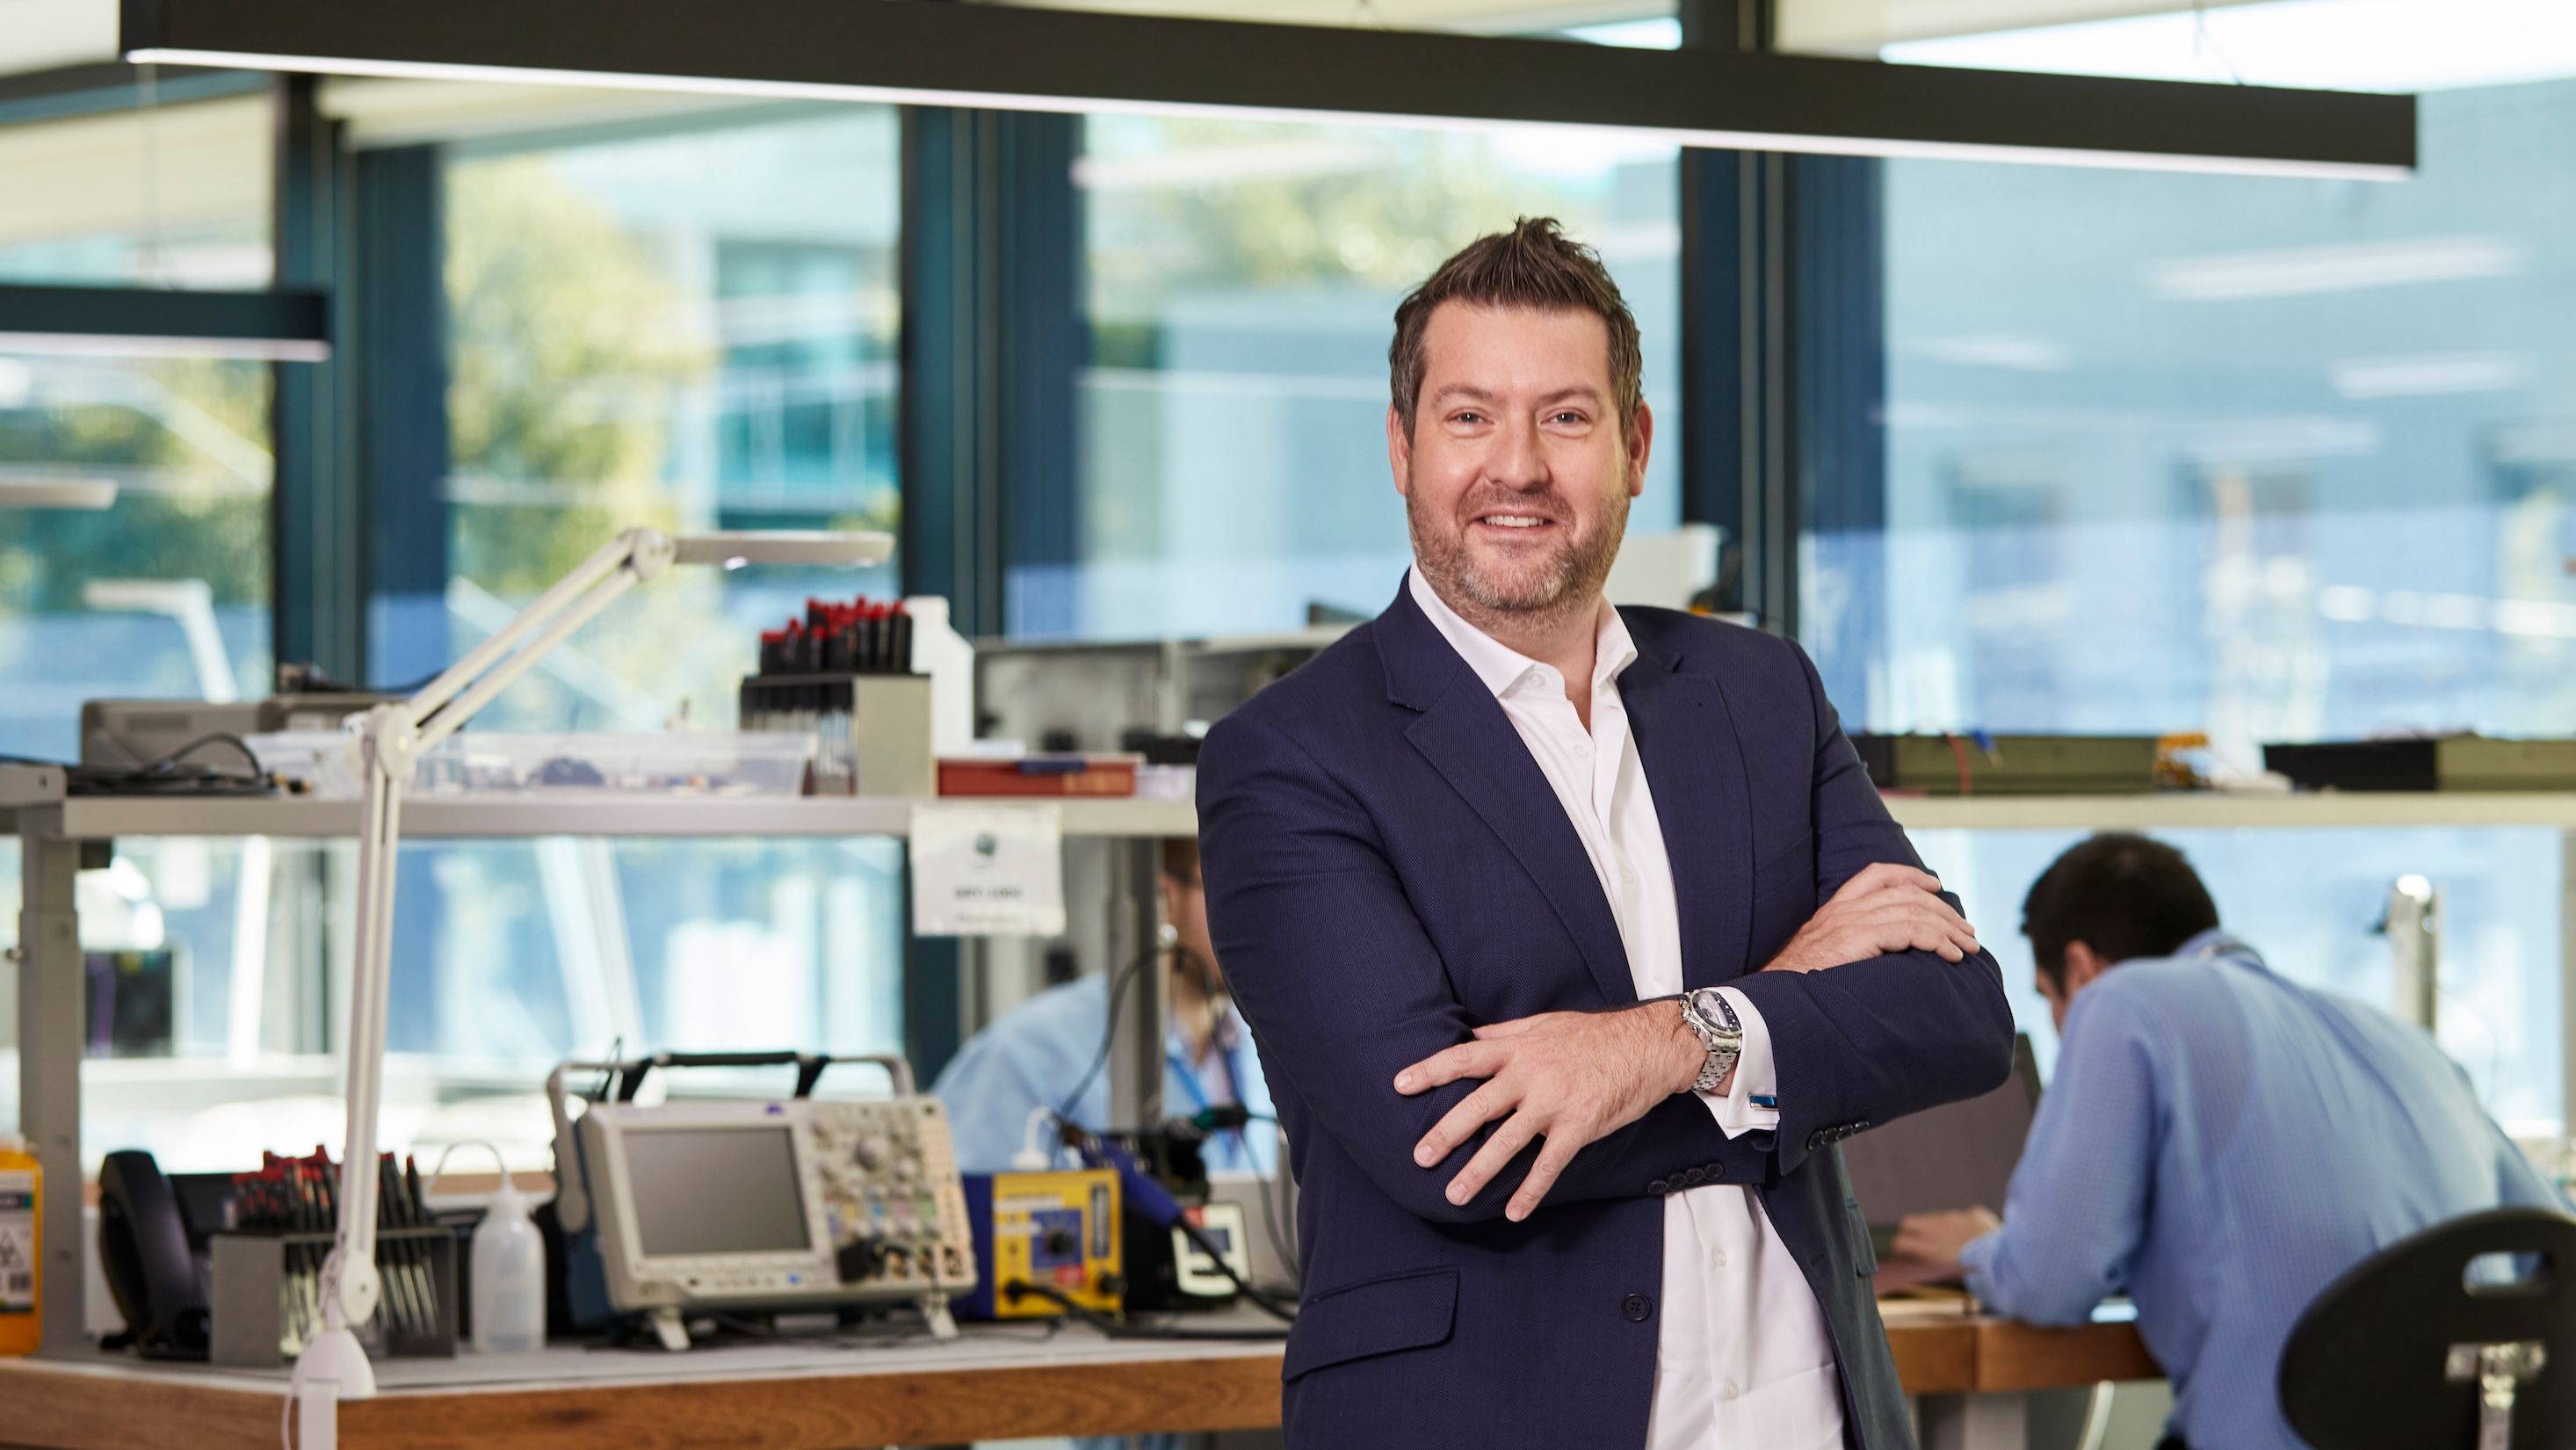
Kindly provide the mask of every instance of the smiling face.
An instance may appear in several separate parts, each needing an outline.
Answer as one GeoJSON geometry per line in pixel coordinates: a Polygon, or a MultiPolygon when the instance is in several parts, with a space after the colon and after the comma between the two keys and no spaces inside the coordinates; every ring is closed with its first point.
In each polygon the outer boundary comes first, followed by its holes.
{"type": "Polygon", "coordinates": [[[1601,315],[1581,310],[1546,311],[1445,301],[1424,325],[1424,374],[1411,424],[1391,407],[1388,418],[1390,462],[1407,511],[1416,562],[1442,599],[1488,632],[1546,627],[1593,610],[1621,542],[1630,500],[1641,492],[1651,437],[1651,416],[1641,403],[1632,428],[1620,427],[1611,375],[1609,329],[1601,315]]]}

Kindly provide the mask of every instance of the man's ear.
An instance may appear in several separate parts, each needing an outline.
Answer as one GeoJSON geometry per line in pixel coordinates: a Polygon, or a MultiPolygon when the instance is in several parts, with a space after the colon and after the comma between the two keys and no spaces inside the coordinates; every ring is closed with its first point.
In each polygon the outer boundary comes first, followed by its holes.
{"type": "Polygon", "coordinates": [[[1386,415],[1386,425],[1389,461],[1395,487],[1400,495],[1409,495],[1409,476],[1410,440],[1403,416],[1391,402],[1386,415]]]}
{"type": "Polygon", "coordinates": [[[2064,956],[2064,983],[2069,995],[2097,979],[2111,965],[2085,941],[2076,940],[2068,942],[2064,956]]]}
{"type": "Polygon", "coordinates": [[[1652,443],[1654,418],[1650,408],[1641,400],[1627,440],[1627,449],[1630,472],[1628,487],[1631,498],[1642,495],[1652,443]]]}

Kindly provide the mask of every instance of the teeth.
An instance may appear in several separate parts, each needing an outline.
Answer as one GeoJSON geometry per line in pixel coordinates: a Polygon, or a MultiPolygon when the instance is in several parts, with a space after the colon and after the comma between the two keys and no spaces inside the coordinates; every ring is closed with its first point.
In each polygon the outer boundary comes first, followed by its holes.
{"type": "Polygon", "coordinates": [[[1538,518],[1521,516],[1489,516],[1481,521],[1494,525],[1517,528],[1527,528],[1541,526],[1546,520],[1538,518]]]}

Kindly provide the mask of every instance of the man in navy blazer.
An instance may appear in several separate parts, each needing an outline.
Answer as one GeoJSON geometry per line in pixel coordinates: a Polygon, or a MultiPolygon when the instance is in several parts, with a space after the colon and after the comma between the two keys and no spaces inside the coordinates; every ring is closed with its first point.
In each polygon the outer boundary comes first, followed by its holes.
{"type": "Polygon", "coordinates": [[[1390,460],[1406,504],[1416,563],[1389,609],[1216,725],[1198,770],[1204,871],[1214,938],[1272,1084],[1299,1183],[1304,1302],[1285,1354],[1285,1416],[1292,1447],[1617,1447],[1644,1450],[1897,1450],[1911,1444],[1904,1405],[1869,1283],[1874,1261],[1837,1141],[1902,1114],[1991,1090],[2008,1074],[2012,1026],[1995,964],[1888,815],[1794,643],[1664,609],[1610,609],[1600,594],[1652,441],[1635,325],[1598,259],[1540,219],[1470,245],[1404,302],[1391,355],[1390,460]]]}

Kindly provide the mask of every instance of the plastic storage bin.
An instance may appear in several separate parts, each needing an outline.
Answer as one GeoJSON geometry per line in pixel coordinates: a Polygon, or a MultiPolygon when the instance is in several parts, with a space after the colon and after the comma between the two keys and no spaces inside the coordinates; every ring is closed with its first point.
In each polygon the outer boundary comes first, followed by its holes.
{"type": "Polygon", "coordinates": [[[460,731],[420,760],[410,789],[436,795],[485,794],[791,796],[802,795],[816,744],[811,736],[791,733],[553,734],[460,731]]]}

